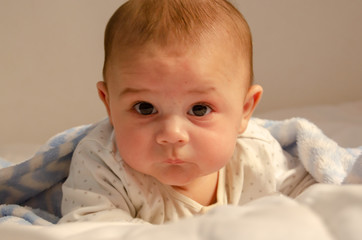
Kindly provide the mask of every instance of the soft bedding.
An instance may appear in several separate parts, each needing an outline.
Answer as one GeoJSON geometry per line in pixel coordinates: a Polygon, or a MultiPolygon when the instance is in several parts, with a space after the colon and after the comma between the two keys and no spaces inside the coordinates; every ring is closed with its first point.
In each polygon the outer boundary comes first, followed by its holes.
{"type": "Polygon", "coordinates": [[[342,186],[322,185],[315,185],[294,200],[281,196],[271,196],[256,200],[242,207],[228,206],[219,207],[204,215],[169,224],[157,226],[153,225],[132,225],[114,222],[84,223],[75,223],[42,227],[31,227],[12,225],[0,226],[2,239],[11,239],[16,240],[25,238],[37,240],[48,239],[86,240],[97,239],[121,239],[130,240],[153,239],[163,240],[174,239],[206,239],[246,239],[251,240],[264,239],[273,240],[288,239],[301,240],[310,239],[325,240],[342,239],[346,240],[351,239],[355,240],[360,239],[362,232],[360,225],[362,218],[362,187],[355,185],[342,186]]]}
{"type": "Polygon", "coordinates": [[[254,201],[244,206],[229,206],[217,207],[207,214],[160,226],[148,225],[132,225],[118,222],[100,223],[74,223],[55,225],[60,218],[61,183],[67,177],[69,165],[73,150],[77,144],[95,124],[71,129],[57,135],[41,148],[35,156],[19,164],[13,165],[5,163],[0,171],[0,231],[6,239],[19,239],[25,236],[29,239],[173,239],[232,239],[236,238],[257,239],[319,239],[358,239],[362,233],[358,225],[362,220],[362,184],[362,147],[348,148],[341,147],[331,139],[325,136],[319,128],[305,119],[294,118],[289,120],[277,121],[254,119],[252,120],[267,128],[287,152],[300,160],[304,166],[319,182],[332,184],[334,185],[319,184],[313,186],[295,199],[279,195],[268,196],[254,201]]]}
{"type": "Polygon", "coordinates": [[[296,116],[308,119],[320,128],[324,133],[326,135],[335,141],[341,146],[346,147],[357,147],[362,145],[362,98],[361,100],[342,102],[334,104],[317,104],[309,106],[304,106],[272,110],[261,112],[256,115],[258,118],[279,120],[287,119],[296,116]]]}

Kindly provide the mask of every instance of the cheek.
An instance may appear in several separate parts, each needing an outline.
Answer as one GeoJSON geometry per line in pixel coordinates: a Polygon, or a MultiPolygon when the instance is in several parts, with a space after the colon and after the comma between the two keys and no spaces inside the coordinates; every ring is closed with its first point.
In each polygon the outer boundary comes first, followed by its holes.
{"type": "Polygon", "coordinates": [[[128,161],[134,161],[134,159],[140,159],[143,153],[145,153],[148,146],[149,137],[150,135],[143,129],[129,127],[123,126],[115,126],[116,140],[118,149],[120,154],[128,164],[128,161]]]}
{"type": "Polygon", "coordinates": [[[215,129],[211,131],[206,134],[199,134],[194,137],[198,137],[198,146],[195,148],[199,150],[199,157],[203,157],[208,164],[213,165],[217,168],[222,167],[227,163],[232,156],[234,152],[236,143],[237,136],[236,132],[231,128],[222,127],[224,128],[215,129]]]}
{"type": "Polygon", "coordinates": [[[223,153],[226,157],[230,158],[233,154],[235,149],[237,138],[240,126],[240,123],[239,118],[234,118],[233,121],[226,122],[220,129],[217,134],[219,136],[218,139],[218,146],[221,146],[217,149],[223,149],[223,153]]]}
{"type": "Polygon", "coordinates": [[[228,161],[230,159],[234,152],[236,143],[236,137],[230,135],[228,136],[224,135],[224,137],[219,137],[217,143],[216,142],[213,152],[214,150],[214,154],[219,156],[221,158],[219,159],[224,159],[224,161],[228,161]]]}

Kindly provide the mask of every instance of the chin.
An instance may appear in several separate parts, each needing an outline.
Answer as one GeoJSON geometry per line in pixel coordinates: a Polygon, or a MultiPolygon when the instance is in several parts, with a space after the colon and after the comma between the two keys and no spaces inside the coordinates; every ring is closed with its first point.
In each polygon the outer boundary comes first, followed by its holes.
{"type": "Polygon", "coordinates": [[[167,185],[174,187],[179,187],[181,188],[186,186],[191,183],[193,179],[169,179],[161,178],[163,179],[158,178],[158,179],[162,184],[167,185]]]}

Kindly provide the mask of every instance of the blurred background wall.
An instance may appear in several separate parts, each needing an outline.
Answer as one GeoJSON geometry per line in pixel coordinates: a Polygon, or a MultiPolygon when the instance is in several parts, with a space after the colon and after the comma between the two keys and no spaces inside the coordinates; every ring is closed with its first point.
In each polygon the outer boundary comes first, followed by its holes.
{"type": "MultiPolygon", "coordinates": [[[[0,0],[0,144],[9,144],[17,142],[35,142],[42,143],[54,134],[71,127],[97,121],[105,117],[106,113],[98,98],[95,86],[96,82],[102,80],[103,48],[103,36],[105,25],[112,14],[123,1],[108,0],[0,0]]],[[[362,1],[358,0],[343,1],[337,0],[272,0],[234,0],[233,2],[242,12],[251,26],[254,44],[255,81],[264,87],[265,93],[257,112],[276,109],[321,104],[328,104],[361,99],[362,81],[362,31],[360,25],[362,21],[362,1]]]]}

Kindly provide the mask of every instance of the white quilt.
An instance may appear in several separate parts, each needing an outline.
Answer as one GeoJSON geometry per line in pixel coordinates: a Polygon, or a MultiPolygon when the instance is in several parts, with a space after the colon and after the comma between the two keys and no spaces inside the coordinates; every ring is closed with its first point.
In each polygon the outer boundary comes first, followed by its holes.
{"type": "Polygon", "coordinates": [[[295,200],[280,195],[268,196],[239,207],[228,206],[218,207],[205,215],[182,220],[171,224],[161,225],[133,225],[116,222],[80,223],[73,223],[43,227],[38,226],[8,225],[0,225],[1,239],[22,240],[54,240],[63,239],[72,240],[113,239],[136,240],[146,239],[171,240],[186,239],[190,240],[203,239],[207,240],[216,239],[223,239],[227,240],[236,239],[260,240],[264,239],[273,240],[289,239],[298,240],[314,239],[319,240],[332,240],[336,239],[351,240],[360,240],[362,235],[362,185],[350,185],[340,186],[319,184],[311,187],[295,200]]]}

